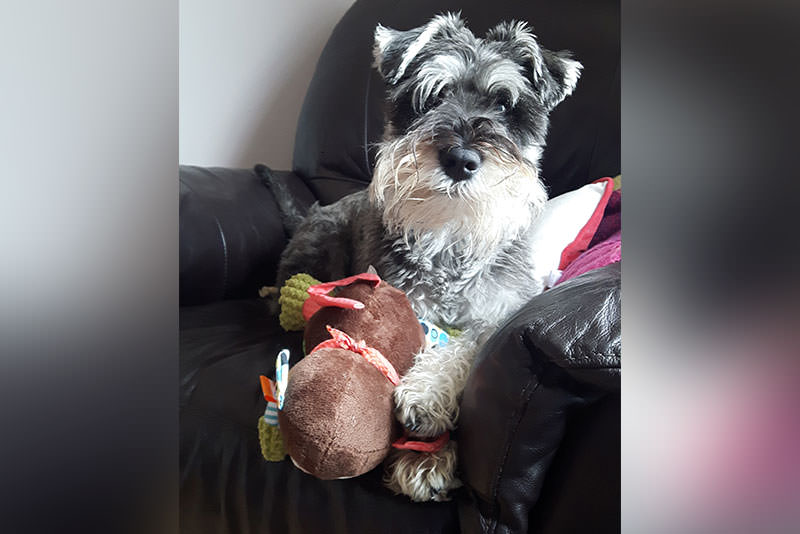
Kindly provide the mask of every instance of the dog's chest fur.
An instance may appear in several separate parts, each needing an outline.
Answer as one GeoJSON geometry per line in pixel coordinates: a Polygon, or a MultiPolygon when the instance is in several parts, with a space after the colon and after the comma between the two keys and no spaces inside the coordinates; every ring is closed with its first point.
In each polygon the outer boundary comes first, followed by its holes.
{"type": "Polygon", "coordinates": [[[525,239],[511,240],[488,257],[476,257],[463,254],[456,245],[441,239],[415,240],[411,238],[408,242],[401,236],[389,235],[382,222],[380,213],[370,205],[365,193],[356,193],[344,201],[352,208],[351,230],[352,264],[353,272],[363,272],[372,264],[383,279],[406,293],[416,313],[422,318],[436,322],[443,326],[461,328],[478,323],[497,323],[524,304],[530,297],[542,290],[531,276],[532,270],[526,267],[533,255],[525,239]]]}

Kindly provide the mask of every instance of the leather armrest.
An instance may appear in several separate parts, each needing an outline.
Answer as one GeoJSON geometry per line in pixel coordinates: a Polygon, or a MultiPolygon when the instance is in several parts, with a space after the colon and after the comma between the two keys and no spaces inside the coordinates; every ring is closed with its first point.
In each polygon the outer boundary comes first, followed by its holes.
{"type": "MultiPolygon", "coordinates": [[[[180,166],[180,205],[179,210],[180,260],[180,305],[193,305],[234,298],[255,297],[260,286],[273,284],[278,261],[287,240],[281,214],[272,192],[263,177],[250,169],[206,168],[191,166],[180,166]]],[[[302,180],[291,172],[273,171],[273,176],[298,198],[300,205],[310,205],[314,199],[302,180]]]]}
{"type": "Polygon", "coordinates": [[[613,264],[570,280],[536,297],[491,338],[477,358],[462,399],[459,426],[459,462],[469,497],[460,507],[462,532],[527,532],[529,517],[541,494],[548,469],[558,450],[572,417],[584,408],[619,392],[621,347],[620,336],[620,264],[613,264]]]}

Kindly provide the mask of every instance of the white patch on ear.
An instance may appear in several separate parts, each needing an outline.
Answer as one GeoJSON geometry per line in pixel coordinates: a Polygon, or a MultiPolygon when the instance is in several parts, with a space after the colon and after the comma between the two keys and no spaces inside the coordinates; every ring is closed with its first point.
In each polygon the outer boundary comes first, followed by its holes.
{"type": "Polygon", "coordinates": [[[399,32],[398,31],[384,26],[379,23],[376,27],[374,34],[374,44],[373,48],[374,66],[380,70],[380,67],[383,59],[383,55],[389,44],[396,36],[399,32]]]}
{"type": "Polygon", "coordinates": [[[553,78],[554,82],[546,84],[539,95],[540,101],[550,109],[554,108],[568,96],[572,94],[580,77],[583,66],[580,62],[571,58],[571,52],[564,50],[557,52],[553,52],[544,50],[543,58],[548,70],[553,78]]]}
{"type": "Polygon", "coordinates": [[[579,61],[563,58],[560,60],[565,64],[564,74],[565,96],[572,94],[572,93],[576,86],[582,70],[583,66],[579,61]]]}
{"type": "Polygon", "coordinates": [[[402,76],[408,66],[422,49],[441,29],[444,26],[453,22],[451,16],[435,16],[425,27],[425,28],[416,40],[408,47],[398,68],[393,78],[392,83],[396,83],[402,76]]]}

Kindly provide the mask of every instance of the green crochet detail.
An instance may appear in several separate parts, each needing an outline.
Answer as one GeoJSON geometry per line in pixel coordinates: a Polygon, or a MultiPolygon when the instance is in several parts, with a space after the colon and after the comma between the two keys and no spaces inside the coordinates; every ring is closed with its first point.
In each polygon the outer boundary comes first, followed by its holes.
{"type": "Polygon", "coordinates": [[[459,337],[463,332],[462,330],[445,326],[441,328],[452,338],[459,337]]]}
{"type": "Polygon", "coordinates": [[[259,417],[258,426],[259,440],[263,457],[268,461],[275,462],[282,461],[287,454],[284,445],[280,431],[278,426],[274,426],[267,423],[263,417],[259,417]]]}
{"type": "Polygon", "coordinates": [[[305,301],[309,296],[307,292],[308,287],[321,283],[310,275],[303,273],[298,273],[287,280],[283,287],[281,287],[279,301],[281,308],[279,319],[281,326],[287,331],[299,331],[304,329],[305,325],[305,320],[302,314],[302,308],[305,301]]]}

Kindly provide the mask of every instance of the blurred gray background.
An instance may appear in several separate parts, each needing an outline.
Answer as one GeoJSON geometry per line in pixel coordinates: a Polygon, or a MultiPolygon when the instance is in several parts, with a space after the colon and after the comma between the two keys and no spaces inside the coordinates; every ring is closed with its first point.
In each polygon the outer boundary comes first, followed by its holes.
{"type": "Polygon", "coordinates": [[[201,0],[180,0],[180,29],[179,74],[180,81],[179,156],[181,164],[216,166],[249,167],[258,161],[280,169],[288,169],[291,165],[296,123],[305,93],[320,53],[333,27],[355,0],[231,0],[224,2],[201,0]]]}

